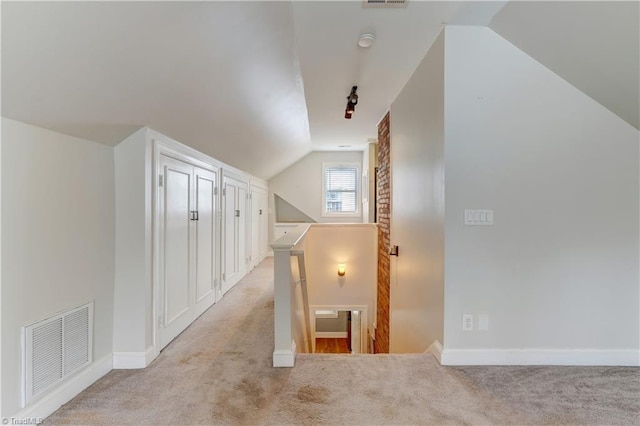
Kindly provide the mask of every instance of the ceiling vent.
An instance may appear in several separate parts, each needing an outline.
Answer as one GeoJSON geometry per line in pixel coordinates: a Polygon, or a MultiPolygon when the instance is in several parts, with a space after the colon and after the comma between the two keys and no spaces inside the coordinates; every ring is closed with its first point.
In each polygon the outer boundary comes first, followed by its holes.
{"type": "Polygon", "coordinates": [[[408,0],[363,0],[363,7],[368,8],[402,8],[407,6],[408,0]]]}

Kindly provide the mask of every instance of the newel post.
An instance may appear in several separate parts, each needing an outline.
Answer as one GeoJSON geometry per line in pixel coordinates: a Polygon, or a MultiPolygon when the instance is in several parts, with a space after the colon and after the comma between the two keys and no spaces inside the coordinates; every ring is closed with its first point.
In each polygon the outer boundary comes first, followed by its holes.
{"type": "Polygon", "coordinates": [[[293,367],[295,363],[296,351],[296,345],[292,335],[293,317],[292,303],[294,300],[294,288],[291,270],[291,245],[287,248],[281,247],[274,247],[275,244],[271,246],[274,252],[274,332],[275,342],[273,356],[273,367],[293,367]]]}

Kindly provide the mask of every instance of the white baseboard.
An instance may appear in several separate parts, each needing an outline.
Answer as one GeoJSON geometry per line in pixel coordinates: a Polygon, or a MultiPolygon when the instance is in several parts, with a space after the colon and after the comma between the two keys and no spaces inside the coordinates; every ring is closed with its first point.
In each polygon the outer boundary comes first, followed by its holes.
{"type": "Polygon", "coordinates": [[[451,366],[474,365],[550,365],[573,366],[640,366],[640,350],[594,350],[570,349],[564,350],[542,349],[448,349],[444,348],[441,355],[441,364],[451,366]]]}
{"type": "Polygon", "coordinates": [[[101,359],[92,363],[92,364],[59,386],[51,390],[47,395],[27,406],[16,414],[8,417],[12,417],[17,419],[34,418],[45,418],[49,416],[96,381],[112,370],[113,360],[111,353],[101,359]]]}
{"type": "Polygon", "coordinates": [[[156,359],[158,354],[156,354],[154,346],[150,346],[146,351],[145,358],[146,366],[148,366],[156,359]]]}
{"type": "Polygon", "coordinates": [[[347,338],[349,333],[345,332],[319,332],[315,331],[315,337],[318,338],[347,338]]]}
{"type": "Polygon", "coordinates": [[[273,367],[293,367],[295,364],[296,352],[297,354],[295,341],[292,341],[291,350],[275,350],[273,353],[273,367]]]}
{"type": "Polygon", "coordinates": [[[433,342],[427,349],[424,353],[429,353],[433,355],[440,364],[442,364],[442,359],[443,347],[437,339],[433,341],[433,342]]]}
{"type": "Polygon", "coordinates": [[[149,365],[155,358],[155,352],[153,346],[151,346],[144,352],[113,352],[113,369],[142,369],[149,365]]]}

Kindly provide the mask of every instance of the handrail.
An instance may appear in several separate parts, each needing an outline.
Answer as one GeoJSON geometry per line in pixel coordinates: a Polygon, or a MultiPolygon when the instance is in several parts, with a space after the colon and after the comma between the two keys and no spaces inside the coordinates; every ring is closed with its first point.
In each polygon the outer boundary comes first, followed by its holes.
{"type": "Polygon", "coordinates": [[[304,251],[300,250],[291,251],[291,256],[296,256],[298,261],[299,279],[298,283],[301,285],[301,290],[302,294],[304,311],[306,339],[307,345],[307,350],[310,354],[313,351],[312,342],[310,311],[309,306],[308,289],[307,285],[305,261],[304,251]]]}

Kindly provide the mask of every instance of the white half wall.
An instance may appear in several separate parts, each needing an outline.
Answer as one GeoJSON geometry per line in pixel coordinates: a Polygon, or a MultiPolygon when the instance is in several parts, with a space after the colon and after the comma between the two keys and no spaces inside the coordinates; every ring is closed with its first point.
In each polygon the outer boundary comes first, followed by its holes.
{"type": "Polygon", "coordinates": [[[94,300],[94,316],[93,359],[97,362],[112,355],[113,320],[114,246],[115,224],[114,165],[113,148],[57,133],[9,119],[2,118],[2,319],[2,417],[10,417],[21,410],[21,328],[56,313],[94,300]]]}
{"type": "Polygon", "coordinates": [[[486,27],[447,27],[445,54],[445,160],[446,172],[445,297],[444,358],[451,358],[447,350],[479,349],[570,350],[639,353],[639,131],[486,27]],[[463,226],[464,209],[494,209],[494,226],[463,226]],[[462,331],[462,314],[474,314],[473,331],[462,331]],[[487,331],[478,331],[478,315],[487,315],[487,331]]]}
{"type": "Polygon", "coordinates": [[[391,245],[399,245],[399,256],[391,256],[390,321],[390,353],[422,353],[435,341],[443,342],[444,292],[444,48],[445,39],[443,31],[435,41],[425,57],[392,105],[390,110],[391,166],[391,245]]]}

